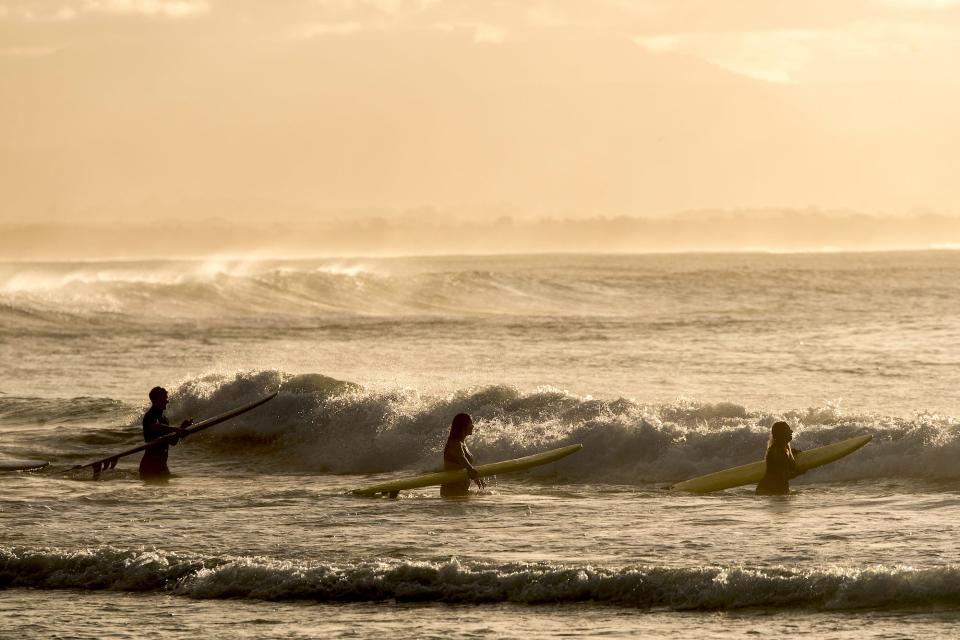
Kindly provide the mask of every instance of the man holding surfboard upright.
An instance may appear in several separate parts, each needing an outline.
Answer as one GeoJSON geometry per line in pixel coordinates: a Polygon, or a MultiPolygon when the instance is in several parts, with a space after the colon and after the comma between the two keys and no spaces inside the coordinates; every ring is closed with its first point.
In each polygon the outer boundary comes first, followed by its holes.
{"type": "MultiPolygon", "coordinates": [[[[142,419],[144,441],[149,442],[166,435],[175,433],[184,437],[190,433],[185,429],[193,424],[193,419],[187,419],[182,422],[180,427],[170,426],[164,412],[168,402],[168,393],[166,389],[158,386],[150,390],[149,395],[151,406],[142,419]]],[[[139,466],[139,474],[141,479],[148,482],[166,482],[171,474],[167,464],[169,444],[177,444],[173,441],[169,443],[163,442],[146,449],[139,466]]]]}
{"type": "Polygon", "coordinates": [[[150,391],[151,407],[143,417],[143,430],[145,443],[86,464],[73,467],[70,471],[91,467],[97,480],[102,470],[115,468],[119,459],[132,454],[144,451],[144,455],[140,465],[140,475],[143,480],[164,482],[171,476],[166,464],[168,447],[182,438],[217,425],[262,405],[276,397],[279,391],[216,416],[202,420],[194,425],[193,419],[185,420],[180,427],[171,427],[163,412],[167,404],[167,391],[161,387],[156,387],[150,391]]]}

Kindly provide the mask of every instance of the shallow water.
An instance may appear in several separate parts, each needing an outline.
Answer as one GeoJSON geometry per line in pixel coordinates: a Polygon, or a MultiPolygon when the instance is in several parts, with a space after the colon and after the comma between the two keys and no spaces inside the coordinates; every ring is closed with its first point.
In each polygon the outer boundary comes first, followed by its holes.
{"type": "Polygon", "coordinates": [[[0,266],[0,452],[7,457],[51,459],[47,471],[0,475],[0,633],[32,637],[345,637],[388,633],[400,637],[627,635],[728,637],[786,632],[822,637],[934,637],[951,633],[960,610],[960,555],[954,543],[960,518],[960,471],[957,460],[960,254],[948,252],[894,254],[453,258],[295,262],[10,264],[0,266]],[[441,500],[431,488],[406,493],[398,500],[358,498],[349,489],[436,466],[450,417],[468,410],[478,425],[469,445],[481,461],[500,460],[580,441],[584,451],[550,466],[496,479],[488,491],[464,500],[441,500]],[[803,449],[866,433],[875,440],[848,458],[796,479],[792,496],[759,499],[748,487],[702,497],[664,490],[675,481],[761,458],[770,426],[777,418],[790,420],[803,449]],[[95,481],[68,468],[137,444],[145,391],[156,383],[171,388],[171,419],[211,416],[280,388],[272,403],[172,447],[173,482],[159,488],[136,480],[136,455],[95,481]]]}
{"type": "Polygon", "coordinates": [[[248,600],[185,600],[174,596],[74,591],[23,592],[9,591],[0,594],[0,612],[5,624],[34,637],[135,639],[144,638],[192,639],[199,636],[215,638],[358,638],[389,634],[401,638],[539,638],[578,637],[625,638],[630,637],[689,638],[692,634],[709,640],[756,635],[846,639],[873,638],[940,638],[960,621],[954,610],[908,611],[861,611],[845,613],[775,612],[744,610],[725,612],[682,612],[642,611],[613,607],[597,607],[492,605],[488,606],[390,603],[370,604],[267,603],[248,600]],[[150,616],[149,624],[143,623],[145,614],[150,616]],[[41,616],[32,606],[45,611],[41,616]]]}

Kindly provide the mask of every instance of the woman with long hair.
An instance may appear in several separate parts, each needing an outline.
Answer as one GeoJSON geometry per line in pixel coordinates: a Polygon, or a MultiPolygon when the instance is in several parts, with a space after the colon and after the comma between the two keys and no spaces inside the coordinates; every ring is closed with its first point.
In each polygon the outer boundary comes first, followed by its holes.
{"type": "Polygon", "coordinates": [[[470,479],[474,481],[480,489],[486,488],[485,482],[478,474],[474,464],[474,458],[463,440],[473,432],[473,424],[471,416],[465,413],[459,413],[452,420],[450,431],[443,453],[444,470],[453,470],[466,469],[468,473],[468,478],[462,481],[441,485],[441,497],[453,497],[469,495],[470,479]]]}
{"type": "Polygon", "coordinates": [[[798,451],[791,447],[792,431],[787,422],[779,421],[772,425],[771,432],[765,457],[766,465],[765,474],[756,487],[756,495],[784,495],[790,493],[789,480],[801,473],[798,469],[794,453],[798,451]]]}

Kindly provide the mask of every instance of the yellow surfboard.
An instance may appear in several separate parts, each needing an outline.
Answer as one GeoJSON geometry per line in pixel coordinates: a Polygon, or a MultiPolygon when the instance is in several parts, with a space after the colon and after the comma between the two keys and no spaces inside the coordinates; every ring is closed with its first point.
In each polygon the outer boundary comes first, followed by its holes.
{"type": "MultiPolygon", "coordinates": [[[[400,491],[450,483],[468,479],[467,470],[457,470],[455,471],[443,471],[408,477],[381,483],[352,491],[354,495],[369,496],[380,494],[390,494],[400,491]]],[[[475,466],[480,477],[485,477],[509,472],[525,470],[559,460],[582,449],[582,444],[575,444],[533,455],[510,460],[475,466]]]]}
{"type": "MultiPolygon", "coordinates": [[[[765,460],[755,462],[698,477],[673,485],[672,489],[696,493],[707,493],[759,482],[766,470],[765,460]]],[[[795,456],[799,470],[804,471],[830,463],[846,456],[867,444],[873,438],[872,434],[848,439],[829,445],[799,452],[795,456]]]]}

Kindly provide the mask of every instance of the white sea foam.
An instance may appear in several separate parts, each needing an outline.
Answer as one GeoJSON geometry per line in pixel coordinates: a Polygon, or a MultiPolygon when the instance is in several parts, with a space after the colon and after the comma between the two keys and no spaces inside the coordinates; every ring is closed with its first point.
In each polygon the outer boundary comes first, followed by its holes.
{"type": "Polygon", "coordinates": [[[153,551],[136,551],[105,547],[79,550],[0,548],[0,585],[5,587],[168,592],[194,598],[247,598],[267,600],[311,600],[321,602],[353,602],[389,600],[461,603],[500,603],[549,604],[586,602],[645,608],[728,610],[744,608],[877,609],[960,605],[960,568],[950,566],[918,570],[907,566],[876,566],[865,569],[836,566],[799,570],[778,567],[708,566],[689,568],[650,566],[611,567],[549,563],[498,563],[450,560],[440,561],[384,560],[336,564],[272,559],[265,557],[209,557],[153,551]]]}
{"type": "Polygon", "coordinates": [[[832,481],[887,477],[902,477],[940,480],[960,477],[954,461],[960,453],[960,430],[955,418],[924,414],[908,418],[841,414],[829,407],[777,414],[749,410],[735,402],[650,405],[626,399],[596,400],[554,390],[524,392],[505,386],[468,389],[446,396],[430,398],[413,391],[368,392],[356,387],[347,389],[322,378],[318,389],[299,387],[300,393],[279,399],[277,422],[271,428],[278,436],[285,459],[299,451],[300,464],[319,471],[356,472],[425,468],[435,465],[453,414],[463,411],[473,414],[478,426],[470,446],[483,459],[492,460],[516,457],[572,443],[584,443],[584,451],[545,470],[573,481],[603,481],[633,484],[670,482],[762,458],[771,424],[782,417],[796,425],[795,445],[809,449],[858,435],[874,435],[873,443],[847,460],[810,473],[809,480],[832,481]]]}
{"type": "MultiPolygon", "coordinates": [[[[844,414],[833,405],[778,414],[751,410],[735,402],[705,403],[688,399],[666,404],[647,404],[628,399],[599,400],[549,388],[526,392],[504,385],[463,389],[449,394],[430,396],[413,389],[373,390],[318,374],[294,375],[269,370],[225,376],[220,374],[192,378],[173,390],[170,411],[178,415],[208,416],[219,413],[280,388],[280,395],[267,405],[193,439],[191,447],[177,454],[183,464],[192,452],[228,464],[246,452],[257,453],[257,472],[297,470],[308,473],[367,473],[432,469],[437,466],[452,416],[461,411],[471,413],[478,427],[469,444],[481,462],[515,458],[574,443],[584,444],[582,452],[532,473],[571,483],[665,484],[763,458],[771,423],[784,418],[794,425],[796,446],[809,449],[859,435],[873,435],[873,442],[850,457],[801,477],[796,482],[833,482],[881,478],[903,478],[931,481],[956,480],[960,475],[955,459],[960,455],[960,425],[955,417],[921,414],[909,418],[844,414]]],[[[103,400],[34,403],[0,396],[0,417],[13,416],[24,423],[77,412],[75,420],[91,419],[91,410],[129,416],[135,409],[103,400]]],[[[106,430],[118,443],[137,433],[137,429],[106,430]]],[[[88,436],[79,432],[74,455],[87,455],[88,436]]],[[[65,433],[51,434],[60,450],[65,433]]]]}
{"type": "MultiPolygon", "coordinates": [[[[559,611],[575,618],[599,605],[667,612],[675,635],[689,635],[690,619],[672,610],[753,608],[775,635],[788,617],[812,634],[809,620],[863,621],[852,609],[896,609],[914,632],[929,605],[950,615],[935,630],[948,636],[960,607],[953,523],[958,520],[958,423],[960,257],[954,252],[796,256],[569,256],[250,262],[235,270],[229,259],[198,263],[0,264],[0,282],[32,272],[53,284],[0,291],[0,454],[52,461],[47,471],[3,474],[0,518],[11,523],[0,542],[0,582],[16,603],[3,629],[16,635],[20,611],[55,606],[62,625],[76,634],[84,606],[101,608],[106,625],[117,624],[116,604],[163,617],[182,598],[207,598],[212,617],[250,607],[224,598],[319,602],[560,603],[559,611]],[[412,492],[398,500],[365,500],[347,492],[376,479],[355,474],[401,475],[436,468],[453,414],[471,412],[478,426],[468,442],[481,463],[511,458],[580,441],[584,450],[554,464],[493,482],[493,489],[465,500],[441,500],[435,491],[412,492]],[[806,449],[864,433],[875,439],[851,456],[797,478],[792,496],[759,498],[748,488],[700,497],[660,489],[676,481],[761,458],[771,424],[780,418],[794,425],[797,445],[806,449]],[[171,389],[170,420],[210,417],[280,388],[271,403],[196,435],[171,450],[172,482],[164,487],[140,483],[134,455],[97,481],[60,471],[140,443],[146,390],[157,383],[171,389]],[[107,590],[93,597],[39,593],[38,589],[107,590]],[[162,596],[130,598],[109,595],[110,589],[162,596]]],[[[479,629],[523,629],[529,607],[471,607],[479,629]],[[509,627],[487,626],[487,615],[508,609],[509,627]]],[[[410,607],[345,607],[383,612],[385,634],[410,632],[410,607]]],[[[230,632],[214,621],[183,637],[230,632]]],[[[441,633],[453,610],[424,606],[438,615],[441,633]]],[[[90,638],[103,630],[89,619],[90,638]]],[[[883,632],[903,634],[893,621],[883,632]]]]}
{"type": "Polygon", "coordinates": [[[0,264],[0,302],[26,310],[64,301],[81,313],[87,299],[90,314],[102,309],[104,298],[115,302],[110,313],[142,314],[144,294],[163,296],[162,314],[173,319],[200,305],[219,311],[227,308],[237,317],[257,318],[267,311],[297,317],[325,308],[336,312],[403,316],[413,314],[472,315],[481,314],[630,317],[640,314],[668,324],[764,319],[754,313],[740,318],[733,302],[745,304],[749,310],[765,309],[771,320],[784,323],[813,304],[827,307],[835,315],[847,304],[862,301],[862,306],[896,304],[903,289],[956,291],[952,280],[953,266],[934,254],[921,260],[908,256],[885,260],[869,256],[661,256],[552,258],[538,257],[368,260],[282,261],[211,258],[200,261],[0,264]],[[790,292],[800,304],[795,308],[782,305],[782,292],[790,292]],[[713,319],[702,316],[704,307],[725,311],[713,319]],[[897,293],[882,285],[893,277],[901,284],[897,293]]]}

